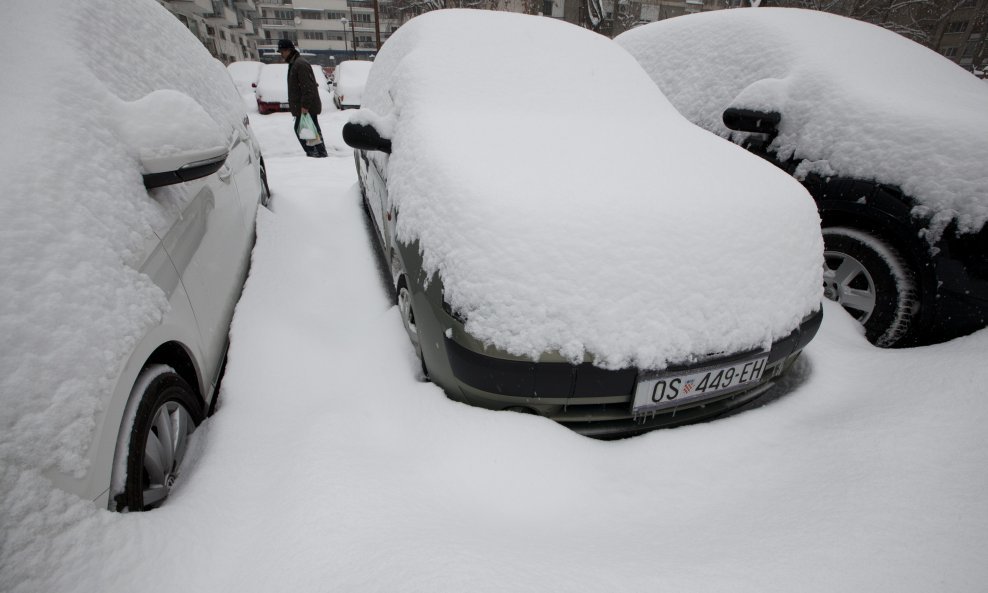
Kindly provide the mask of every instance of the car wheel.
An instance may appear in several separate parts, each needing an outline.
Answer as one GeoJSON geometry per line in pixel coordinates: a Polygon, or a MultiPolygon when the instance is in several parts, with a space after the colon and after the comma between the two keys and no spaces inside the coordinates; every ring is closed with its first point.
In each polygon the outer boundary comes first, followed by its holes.
{"type": "Polygon", "coordinates": [[[823,228],[824,247],[824,292],[826,297],[837,302],[864,326],[867,339],[878,347],[889,347],[896,345],[910,330],[919,306],[914,275],[906,261],[896,249],[868,233],[845,227],[823,228]]]}
{"type": "Polygon", "coordinates": [[[415,354],[420,363],[423,379],[427,380],[429,375],[423,357],[421,343],[415,320],[415,316],[412,304],[411,292],[408,287],[405,275],[400,275],[396,289],[396,299],[397,303],[404,327],[414,348],[415,354]]]}
{"type": "Polygon", "coordinates": [[[202,404],[187,382],[170,367],[163,365],[155,365],[143,371],[137,385],[143,385],[140,399],[129,434],[124,489],[118,500],[117,510],[140,511],[155,508],[164,502],[180,472],[189,437],[204,417],[202,404]]]}

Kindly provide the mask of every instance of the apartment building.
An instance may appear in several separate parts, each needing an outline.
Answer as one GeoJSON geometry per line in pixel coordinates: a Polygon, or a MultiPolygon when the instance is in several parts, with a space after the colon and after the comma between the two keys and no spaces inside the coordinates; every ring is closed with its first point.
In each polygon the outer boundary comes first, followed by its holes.
{"type": "Polygon", "coordinates": [[[258,60],[258,55],[255,40],[257,34],[254,23],[255,0],[157,0],[188,27],[191,32],[196,35],[213,56],[225,63],[243,60],[258,60]]]}
{"type": "Polygon", "coordinates": [[[946,18],[940,19],[932,36],[932,47],[949,59],[980,76],[985,77],[988,70],[988,47],[986,47],[986,35],[988,35],[988,0],[967,0],[946,18]]]}
{"type": "Polygon", "coordinates": [[[383,16],[378,0],[261,0],[256,3],[257,7],[258,50],[262,61],[275,61],[280,59],[276,53],[278,39],[291,39],[312,63],[329,66],[347,59],[372,59],[379,47],[397,27],[397,23],[383,16]]]}

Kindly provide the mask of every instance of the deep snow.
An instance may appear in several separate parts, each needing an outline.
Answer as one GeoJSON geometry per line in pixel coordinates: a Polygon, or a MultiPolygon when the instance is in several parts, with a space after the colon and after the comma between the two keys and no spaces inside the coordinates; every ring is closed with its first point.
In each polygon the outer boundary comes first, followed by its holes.
{"type": "Polygon", "coordinates": [[[254,115],[251,122],[263,145],[274,195],[273,212],[260,210],[252,270],[232,328],[232,344],[218,412],[197,432],[190,463],[167,505],[146,514],[113,515],[50,488],[43,478],[23,467],[4,467],[6,490],[0,500],[0,590],[12,592],[419,591],[684,591],[812,591],[981,592],[988,581],[984,550],[988,542],[988,431],[987,365],[988,330],[938,346],[894,351],[872,348],[841,309],[827,302],[824,323],[783,395],[768,405],[718,421],[612,442],[594,442],[539,417],[481,410],[449,401],[433,385],[416,382],[414,357],[376,267],[373,242],[359,202],[352,159],[339,140],[340,115],[328,114],[320,121],[339,158],[305,159],[292,132],[288,114],[254,115]]]}

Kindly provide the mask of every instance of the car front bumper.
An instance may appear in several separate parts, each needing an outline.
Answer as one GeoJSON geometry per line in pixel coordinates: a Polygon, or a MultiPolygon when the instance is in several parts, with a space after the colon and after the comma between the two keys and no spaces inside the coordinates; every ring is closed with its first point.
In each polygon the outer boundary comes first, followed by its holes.
{"type": "MultiPolygon", "coordinates": [[[[795,360],[817,332],[822,320],[822,308],[804,318],[799,327],[785,337],[774,342],[767,354],[766,368],[760,379],[741,390],[685,403],[681,405],[643,414],[632,413],[632,402],[640,372],[634,368],[607,370],[585,363],[576,365],[562,362],[535,362],[494,357],[469,349],[450,337],[445,337],[445,350],[459,393],[451,395],[470,404],[491,409],[508,409],[538,414],[554,420],[584,435],[600,438],[615,438],[634,435],[657,428],[684,425],[722,415],[759,398],[773,386],[774,382],[795,360]]],[[[725,365],[750,358],[755,352],[745,352],[702,360],[702,366],[725,365]]],[[[668,371],[689,370],[700,364],[670,366],[668,371]]]]}

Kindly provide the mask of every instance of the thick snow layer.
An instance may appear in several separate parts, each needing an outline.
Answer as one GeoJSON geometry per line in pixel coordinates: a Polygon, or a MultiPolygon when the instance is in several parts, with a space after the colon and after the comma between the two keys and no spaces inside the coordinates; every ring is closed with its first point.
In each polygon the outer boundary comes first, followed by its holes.
{"type": "Polygon", "coordinates": [[[92,438],[95,417],[114,387],[115,376],[141,334],[159,321],[168,304],[163,292],[138,271],[155,230],[167,228],[180,210],[178,192],[165,192],[153,200],[142,185],[140,151],[165,137],[173,146],[207,139],[224,145],[233,125],[243,117],[240,101],[226,71],[176,18],[155,2],[132,0],[89,0],[79,3],[27,0],[5,2],[7,55],[0,65],[0,172],[4,187],[0,199],[0,350],[0,467],[15,463],[35,468],[53,467],[78,475],[85,471],[84,454],[92,438]]]}
{"type": "Polygon", "coordinates": [[[227,68],[238,90],[241,94],[254,93],[254,85],[257,83],[260,72],[264,65],[262,62],[254,61],[237,61],[227,65],[227,68]]]}
{"type": "Polygon", "coordinates": [[[352,60],[340,62],[334,73],[334,90],[339,97],[343,97],[347,105],[360,105],[362,93],[372,66],[372,62],[352,60]]]}
{"type": "Polygon", "coordinates": [[[534,356],[554,350],[575,361],[588,356],[602,366],[656,368],[689,356],[762,347],[791,331],[821,300],[822,244],[815,205],[797,182],[736,146],[699,130],[678,114],[629,55],[606,37],[548,18],[485,11],[453,10],[426,13],[400,28],[377,55],[365,92],[363,106],[383,117],[394,116],[393,150],[388,167],[389,198],[398,210],[397,234],[403,242],[419,241],[427,272],[441,276],[449,303],[466,316],[468,333],[514,354],[534,356]]]}
{"type": "Polygon", "coordinates": [[[735,107],[777,111],[783,114],[779,136],[772,146],[783,156],[806,160],[800,172],[848,176],[896,185],[918,201],[917,214],[929,215],[934,236],[953,219],[962,232],[978,231],[988,218],[988,86],[942,56],[903,37],[873,25],[822,12],[779,8],[760,8],[716,11],[683,16],[645,25],[619,35],[616,40],[637,58],[669,99],[690,120],[726,138],[730,133],[720,118],[726,108],[735,107]]]}
{"type": "Polygon", "coordinates": [[[181,92],[172,90],[155,91],[136,101],[121,105],[117,121],[119,135],[126,145],[133,150],[138,158],[159,158],[192,151],[213,148],[224,149],[227,144],[227,136],[211,117],[195,100],[181,92]]]}
{"type": "MultiPolygon", "coordinates": [[[[789,592],[983,593],[988,574],[984,551],[988,545],[988,445],[985,353],[988,330],[938,346],[895,351],[872,348],[843,310],[827,301],[823,326],[775,402],[730,418],[614,442],[593,442],[540,417],[476,409],[447,400],[438,388],[415,381],[415,357],[376,266],[376,246],[361,207],[351,158],[305,159],[285,113],[251,122],[262,143],[273,193],[274,213],[261,209],[252,271],[234,320],[230,356],[217,413],[197,433],[188,466],[166,506],[145,514],[114,515],[53,489],[33,471],[0,465],[0,589],[6,593],[340,592],[520,593],[789,592]]],[[[338,113],[324,122],[327,139],[340,146],[338,113]]]]}
{"type": "Polygon", "coordinates": [[[257,83],[256,92],[258,100],[265,102],[288,103],[287,78],[288,64],[282,63],[280,64],[265,64],[260,73],[257,83]]]}

